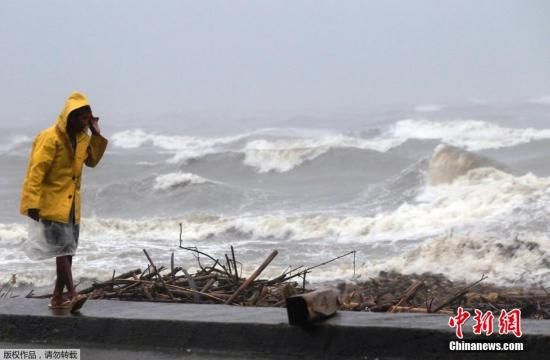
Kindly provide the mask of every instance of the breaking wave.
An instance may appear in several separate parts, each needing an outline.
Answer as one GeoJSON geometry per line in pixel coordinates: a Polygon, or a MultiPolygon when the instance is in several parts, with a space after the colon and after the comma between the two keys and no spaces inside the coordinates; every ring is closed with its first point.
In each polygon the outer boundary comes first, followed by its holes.
{"type": "Polygon", "coordinates": [[[247,134],[226,137],[210,138],[203,138],[190,136],[170,135],[147,133],[142,130],[139,129],[135,130],[128,130],[116,133],[112,137],[113,144],[117,147],[125,149],[133,149],[144,146],[150,146],[155,147],[172,156],[168,161],[170,163],[185,162],[194,159],[200,158],[206,155],[229,151],[223,146],[234,143],[247,136],[247,134]]]}
{"type": "Polygon", "coordinates": [[[466,149],[472,151],[477,151],[485,149],[495,149],[514,146],[530,142],[534,140],[541,140],[550,138],[550,129],[520,128],[508,128],[492,123],[476,120],[468,120],[437,122],[439,121],[409,119],[400,121],[392,126],[391,134],[395,137],[403,139],[438,140],[444,143],[466,149]]]}
{"type": "Polygon", "coordinates": [[[168,190],[189,185],[204,184],[212,181],[191,173],[175,172],[176,173],[171,173],[160,175],[156,177],[154,182],[153,189],[158,190],[168,190]]]}
{"type": "Polygon", "coordinates": [[[267,172],[272,171],[285,172],[293,169],[307,161],[312,160],[326,153],[331,149],[344,148],[354,148],[364,150],[372,150],[384,152],[396,146],[402,142],[398,140],[370,139],[366,139],[342,135],[334,135],[313,139],[299,139],[266,141],[268,140],[257,140],[248,142],[242,151],[245,155],[244,164],[255,168],[260,172],[267,172]]]}
{"type": "Polygon", "coordinates": [[[387,260],[383,266],[378,265],[373,267],[383,270],[391,269],[405,273],[421,273],[425,272],[442,273],[453,279],[473,281],[479,279],[483,273],[488,276],[488,281],[508,285],[531,285],[535,284],[546,286],[550,283],[550,238],[545,234],[536,234],[528,233],[522,234],[494,235],[469,233],[460,233],[436,238],[420,245],[415,249],[403,255],[387,260]]]}
{"type": "Polygon", "coordinates": [[[475,153],[470,152],[451,146],[440,144],[436,148],[430,161],[428,170],[429,182],[434,185],[451,182],[458,177],[464,175],[470,170],[482,167],[490,167],[505,170],[506,166],[499,164],[493,160],[479,155],[475,153]]]}
{"type": "Polygon", "coordinates": [[[387,128],[347,133],[328,130],[315,132],[297,129],[264,129],[232,136],[220,137],[198,137],[147,133],[141,130],[130,130],[117,133],[113,136],[114,145],[120,148],[131,149],[144,146],[151,146],[170,156],[167,162],[172,163],[184,163],[192,159],[199,159],[207,155],[234,152],[244,155],[243,163],[262,173],[273,171],[278,172],[287,172],[326,153],[331,149],[348,148],[386,152],[399,146],[410,140],[434,140],[470,151],[475,151],[515,146],[537,140],[550,139],[550,129],[518,128],[510,128],[479,120],[462,120],[442,122],[418,119],[405,119],[397,122],[387,128]]]}
{"type": "MultiPolygon", "coordinates": [[[[6,143],[2,144],[0,144],[0,154],[7,154],[11,153],[11,152],[19,149],[22,145],[26,145],[32,142],[32,140],[30,137],[23,135],[15,135],[17,136],[12,136],[6,143]]],[[[24,150],[28,151],[28,148],[24,150]]]]}

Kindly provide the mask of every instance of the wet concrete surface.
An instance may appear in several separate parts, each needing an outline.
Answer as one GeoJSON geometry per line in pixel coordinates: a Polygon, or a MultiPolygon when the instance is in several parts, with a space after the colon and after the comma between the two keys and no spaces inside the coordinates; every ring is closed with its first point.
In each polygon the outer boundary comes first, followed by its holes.
{"type": "MultiPolygon", "coordinates": [[[[444,315],[339,312],[336,316],[306,329],[288,325],[286,310],[278,308],[257,308],[217,305],[176,304],[96,300],[87,302],[79,314],[53,313],[47,308],[48,300],[28,299],[12,299],[0,301],[0,341],[20,343],[70,344],[95,349],[100,343],[110,349],[156,353],[161,350],[165,356],[187,356],[198,354],[215,358],[296,358],[332,359],[337,358],[378,359],[433,358],[532,358],[550,352],[550,321],[523,320],[522,327],[524,335],[520,340],[510,337],[491,338],[501,341],[522,341],[525,345],[526,352],[495,356],[487,353],[451,353],[448,349],[450,340],[456,340],[453,330],[447,325],[449,317],[444,315]]],[[[471,333],[472,322],[464,327],[465,339],[485,340],[484,336],[476,336],[471,333]]],[[[126,353],[118,353],[123,356],[134,356],[126,353]]]]}
{"type": "Polygon", "coordinates": [[[152,349],[148,350],[136,348],[124,348],[89,346],[72,346],[64,344],[47,344],[26,342],[24,343],[0,342],[0,359],[2,359],[2,352],[5,350],[14,350],[47,349],[51,350],[68,349],[80,349],[80,360],[175,360],[177,359],[190,360],[279,360],[292,359],[293,358],[276,356],[272,357],[268,355],[249,355],[240,353],[199,351],[193,351],[190,349],[179,351],[173,351],[170,349],[152,349]]]}

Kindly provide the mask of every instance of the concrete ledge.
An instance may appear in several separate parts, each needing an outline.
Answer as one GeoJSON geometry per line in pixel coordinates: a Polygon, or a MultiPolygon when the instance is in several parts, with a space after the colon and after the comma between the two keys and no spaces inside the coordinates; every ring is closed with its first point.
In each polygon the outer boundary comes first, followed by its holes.
{"type": "MultiPolygon", "coordinates": [[[[271,308],[248,308],[219,305],[169,304],[104,300],[89,301],[78,315],[54,315],[47,307],[48,300],[28,299],[12,299],[0,301],[0,341],[25,342],[36,342],[77,345],[103,344],[114,347],[173,350],[183,352],[188,349],[220,352],[293,357],[326,358],[431,358],[535,358],[550,353],[550,321],[523,320],[522,327],[524,335],[520,340],[513,337],[490,337],[497,341],[520,341],[524,343],[525,352],[476,353],[452,352],[448,350],[450,340],[455,340],[454,331],[447,326],[448,316],[438,315],[341,312],[336,316],[309,329],[288,326],[285,309],[271,308]]],[[[464,327],[465,339],[484,341],[485,336],[474,336],[471,332],[471,322],[464,327]]]]}

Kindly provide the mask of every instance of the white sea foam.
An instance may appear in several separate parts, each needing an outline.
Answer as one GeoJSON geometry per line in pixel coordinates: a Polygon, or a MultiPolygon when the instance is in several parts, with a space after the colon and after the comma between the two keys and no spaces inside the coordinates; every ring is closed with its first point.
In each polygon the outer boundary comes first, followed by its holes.
{"type": "Polygon", "coordinates": [[[317,138],[266,141],[268,140],[257,140],[248,142],[242,151],[245,155],[244,163],[249,166],[255,167],[260,172],[276,171],[281,172],[286,172],[306,162],[314,159],[334,148],[354,148],[366,150],[372,150],[384,152],[402,143],[402,139],[382,138],[377,138],[367,139],[342,135],[330,135],[317,138]]]}
{"type": "Polygon", "coordinates": [[[550,260],[550,238],[545,234],[521,234],[524,238],[516,238],[514,233],[508,236],[498,235],[491,236],[487,234],[466,234],[443,236],[427,241],[406,254],[385,260],[383,264],[372,265],[371,271],[384,270],[394,270],[405,273],[421,273],[425,272],[442,273],[453,279],[472,281],[477,280],[484,274],[489,277],[489,281],[508,285],[515,284],[521,285],[534,284],[541,284],[547,287],[550,282],[550,270],[547,265],[550,260]]]}
{"type": "Polygon", "coordinates": [[[147,161],[140,161],[136,162],[136,165],[141,166],[148,167],[158,165],[158,163],[147,161]]]}
{"type": "Polygon", "coordinates": [[[247,143],[244,149],[245,157],[244,164],[257,168],[260,173],[262,173],[274,170],[281,172],[289,171],[290,170],[306,161],[311,160],[328,151],[329,147],[320,145],[311,140],[289,141],[282,140],[277,142],[262,140],[255,140],[247,143]]]}
{"type": "Polygon", "coordinates": [[[13,223],[11,224],[4,224],[0,223],[0,248],[7,248],[11,247],[18,246],[27,238],[27,230],[25,225],[13,223]]]}
{"type": "Polygon", "coordinates": [[[175,172],[157,176],[153,186],[155,190],[167,190],[175,188],[189,185],[204,184],[212,181],[191,173],[175,172]]]}
{"type": "Polygon", "coordinates": [[[432,140],[439,140],[444,143],[474,151],[486,149],[495,149],[514,146],[521,144],[528,143],[534,140],[550,139],[550,129],[518,128],[507,128],[496,124],[475,120],[467,120],[440,122],[425,120],[408,119],[400,121],[393,125],[390,132],[393,137],[404,140],[409,139],[432,140]]]}
{"type": "Polygon", "coordinates": [[[211,138],[205,138],[189,136],[171,135],[166,135],[150,133],[138,129],[136,130],[128,130],[116,133],[112,137],[114,145],[120,148],[131,149],[140,147],[146,145],[150,145],[158,148],[165,152],[173,156],[167,161],[171,163],[184,162],[193,159],[200,158],[207,155],[227,151],[222,145],[227,145],[235,142],[247,136],[249,134],[243,134],[234,136],[211,138]]]}

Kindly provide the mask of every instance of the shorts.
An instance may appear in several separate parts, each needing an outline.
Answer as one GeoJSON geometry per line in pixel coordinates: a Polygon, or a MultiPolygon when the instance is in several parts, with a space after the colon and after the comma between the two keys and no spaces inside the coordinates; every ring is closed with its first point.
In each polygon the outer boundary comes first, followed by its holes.
{"type": "Polygon", "coordinates": [[[60,253],[75,253],[78,246],[79,232],[79,224],[75,224],[74,203],[70,213],[69,222],[68,224],[47,220],[40,220],[44,225],[44,235],[47,243],[54,247],[56,247],[60,253]]]}

